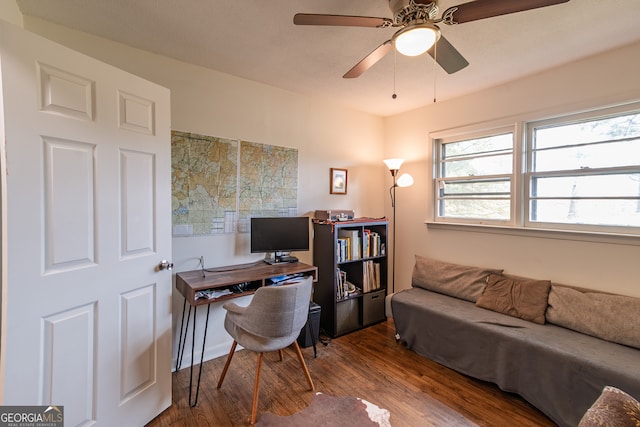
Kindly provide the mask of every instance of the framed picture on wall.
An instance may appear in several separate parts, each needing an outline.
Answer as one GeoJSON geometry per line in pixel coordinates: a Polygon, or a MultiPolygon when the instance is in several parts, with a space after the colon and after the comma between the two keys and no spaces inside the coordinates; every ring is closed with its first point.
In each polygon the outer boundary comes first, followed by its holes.
{"type": "Polygon", "coordinates": [[[347,194],[347,179],[348,173],[347,169],[331,168],[330,171],[330,194],[347,194]]]}

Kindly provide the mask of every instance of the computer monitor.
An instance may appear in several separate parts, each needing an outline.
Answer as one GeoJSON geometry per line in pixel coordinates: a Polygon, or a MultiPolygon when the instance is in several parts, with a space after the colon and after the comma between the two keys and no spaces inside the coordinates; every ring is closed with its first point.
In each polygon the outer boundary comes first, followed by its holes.
{"type": "Polygon", "coordinates": [[[309,250],[309,217],[252,217],[250,221],[251,227],[251,240],[250,249],[251,253],[266,253],[265,261],[274,263],[281,262],[294,262],[298,259],[288,254],[293,251],[305,251],[309,250]]]}

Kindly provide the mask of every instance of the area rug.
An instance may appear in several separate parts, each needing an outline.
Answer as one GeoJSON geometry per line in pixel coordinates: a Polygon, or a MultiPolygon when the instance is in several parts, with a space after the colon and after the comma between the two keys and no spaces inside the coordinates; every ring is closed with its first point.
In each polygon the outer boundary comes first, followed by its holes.
{"type": "Polygon", "coordinates": [[[260,427],[298,427],[302,426],[327,427],[362,427],[369,426],[392,427],[389,421],[390,415],[388,410],[379,407],[363,399],[352,397],[335,397],[316,392],[310,405],[300,412],[289,416],[281,416],[270,413],[263,414],[256,425],[260,427]]]}

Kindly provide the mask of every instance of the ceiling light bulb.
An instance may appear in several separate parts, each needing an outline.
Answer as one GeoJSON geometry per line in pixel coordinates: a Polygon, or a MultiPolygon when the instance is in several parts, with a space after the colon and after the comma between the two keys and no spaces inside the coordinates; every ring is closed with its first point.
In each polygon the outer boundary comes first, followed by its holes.
{"type": "Polygon", "coordinates": [[[423,25],[411,26],[397,32],[394,36],[394,44],[397,51],[406,56],[418,56],[428,51],[433,46],[440,36],[440,32],[438,28],[432,25],[426,24],[421,24],[423,25]]]}

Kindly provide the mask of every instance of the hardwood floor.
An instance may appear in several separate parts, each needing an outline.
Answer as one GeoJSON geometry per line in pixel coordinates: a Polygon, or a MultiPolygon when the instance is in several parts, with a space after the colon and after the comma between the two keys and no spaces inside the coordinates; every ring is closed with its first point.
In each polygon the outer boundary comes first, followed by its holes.
{"type": "MultiPolygon", "coordinates": [[[[503,392],[494,385],[467,377],[420,356],[395,341],[393,321],[385,322],[348,335],[331,340],[327,345],[319,344],[317,358],[313,357],[313,347],[302,349],[308,367],[315,384],[316,391],[335,396],[353,396],[362,398],[390,411],[392,426],[458,426],[512,427],[555,426],[549,419],[518,396],[503,392]]],[[[241,350],[235,354],[221,390],[215,388],[227,356],[204,363],[198,405],[191,409],[188,404],[189,369],[183,369],[173,377],[173,405],[146,426],[149,427],[186,426],[240,426],[249,424],[256,359],[256,353],[241,350]]],[[[266,354],[264,358],[257,420],[265,412],[287,415],[300,411],[310,403],[314,392],[310,391],[293,349],[286,349],[283,362],[278,361],[277,353],[266,354]]]]}

